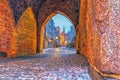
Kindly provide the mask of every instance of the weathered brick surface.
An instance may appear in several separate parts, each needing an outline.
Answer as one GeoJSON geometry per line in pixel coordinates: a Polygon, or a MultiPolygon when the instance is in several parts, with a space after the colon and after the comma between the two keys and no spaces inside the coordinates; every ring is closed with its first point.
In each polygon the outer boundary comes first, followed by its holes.
{"type": "Polygon", "coordinates": [[[19,20],[17,26],[15,28],[16,32],[16,36],[17,48],[16,56],[22,56],[34,54],[36,53],[36,34],[37,28],[36,30],[37,26],[36,28],[36,23],[32,10],[32,8],[30,7],[27,9],[26,10],[22,15],[19,20]]]}
{"type": "MultiPolygon", "coordinates": [[[[120,63],[119,65],[120,61],[120,1],[118,0],[108,0],[110,1],[105,4],[106,5],[105,8],[107,10],[103,11],[105,10],[101,10],[104,12],[100,15],[103,15],[104,13],[105,17],[104,16],[100,16],[100,17],[104,17],[104,18],[101,24],[98,24],[101,22],[97,23],[96,24],[98,25],[95,25],[102,28],[99,29],[98,27],[98,30],[102,30],[101,29],[105,31],[101,34],[101,46],[100,44],[101,51],[101,55],[100,53],[101,59],[101,67],[102,71],[109,73],[115,73],[120,74],[120,63]],[[102,26],[104,27],[101,27],[102,26]]],[[[103,5],[104,7],[104,4],[103,5]]]]}
{"type": "MultiPolygon", "coordinates": [[[[87,47],[86,45],[87,50],[87,54],[86,55],[89,60],[91,63],[92,64],[94,64],[94,56],[93,47],[96,48],[94,47],[99,48],[99,46],[96,47],[95,45],[98,44],[100,43],[94,43],[96,42],[93,43],[94,40],[93,39],[94,35],[98,33],[96,32],[93,33],[92,26],[93,28],[92,24],[93,26],[92,20],[93,22],[93,15],[92,8],[93,10],[92,4],[93,6],[92,1],[88,0],[87,5],[86,19],[86,25],[87,39],[87,47]]],[[[96,50],[98,50],[97,48],[96,50]]],[[[96,37],[95,36],[95,38],[96,38],[96,37]]],[[[98,41],[99,41],[99,40],[98,39],[98,41]]],[[[97,51],[97,53],[98,53],[98,52],[97,51]]]]}
{"type": "Polygon", "coordinates": [[[65,1],[59,0],[48,0],[44,3],[43,4],[40,8],[39,11],[38,23],[39,21],[39,27],[40,27],[47,17],[51,14],[55,12],[56,14],[58,10],[59,11],[60,11],[64,13],[69,16],[69,17],[73,22],[74,25],[77,25],[78,23],[79,9],[79,0],[71,0],[73,1],[69,0],[65,1]]]}
{"type": "Polygon", "coordinates": [[[77,30],[79,34],[78,33],[79,37],[78,44],[80,53],[84,55],[85,57],[87,54],[87,43],[86,45],[87,41],[87,39],[86,26],[85,28],[86,24],[86,11],[87,1],[85,0],[81,0],[80,4],[81,3],[80,7],[80,11],[79,15],[80,13],[79,18],[79,25],[77,30]]]}
{"type": "Polygon", "coordinates": [[[16,50],[15,43],[15,39],[14,36],[15,38],[14,24],[14,19],[12,15],[13,15],[12,12],[11,8],[9,7],[8,0],[0,0],[0,52],[4,52],[7,53],[7,57],[13,56],[14,55],[16,50]]]}
{"type": "Polygon", "coordinates": [[[38,19],[39,14],[38,16],[40,10],[43,9],[43,6],[47,11],[49,7],[51,9],[52,7],[52,10],[57,11],[55,10],[59,10],[66,13],[71,17],[74,22],[73,23],[79,22],[77,21],[78,19],[77,20],[79,13],[78,15],[79,11],[78,12],[79,8],[79,0],[66,0],[68,1],[64,0],[65,1],[61,0],[53,0],[55,1],[51,0],[9,0],[10,6],[12,8],[14,15],[15,23],[17,24],[18,21],[23,12],[30,6],[32,6],[33,12],[35,16],[36,19],[38,19]],[[74,18],[72,17],[71,16],[71,15],[75,17],[74,18]],[[53,8],[54,6],[54,10],[53,8]]]}
{"type": "Polygon", "coordinates": [[[98,69],[106,73],[113,73],[120,74],[120,63],[119,65],[120,57],[120,39],[120,22],[119,24],[120,18],[120,5],[119,0],[106,0],[102,1],[98,0],[92,1],[88,0],[88,4],[87,21],[87,32],[89,33],[87,37],[89,41],[87,42],[89,46],[87,46],[87,47],[90,52],[90,54],[88,51],[89,60],[90,58],[91,62],[96,65],[98,69]]]}
{"type": "Polygon", "coordinates": [[[43,3],[44,2],[47,0],[9,0],[10,7],[12,8],[14,14],[14,18],[16,25],[18,21],[23,12],[29,7],[32,6],[33,12],[35,15],[34,15],[37,20],[38,10],[39,8],[43,3]]]}

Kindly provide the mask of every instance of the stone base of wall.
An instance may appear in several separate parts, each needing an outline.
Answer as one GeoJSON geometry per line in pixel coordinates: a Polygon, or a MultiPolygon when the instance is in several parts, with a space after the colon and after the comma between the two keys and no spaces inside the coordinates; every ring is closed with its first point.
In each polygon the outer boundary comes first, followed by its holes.
{"type": "Polygon", "coordinates": [[[95,69],[90,66],[89,67],[89,74],[91,78],[91,80],[118,80],[118,79],[107,77],[103,76],[96,71],[95,69]]]}
{"type": "Polygon", "coordinates": [[[0,52],[0,58],[3,57],[1,58],[7,57],[7,53],[3,52],[0,52]]]}

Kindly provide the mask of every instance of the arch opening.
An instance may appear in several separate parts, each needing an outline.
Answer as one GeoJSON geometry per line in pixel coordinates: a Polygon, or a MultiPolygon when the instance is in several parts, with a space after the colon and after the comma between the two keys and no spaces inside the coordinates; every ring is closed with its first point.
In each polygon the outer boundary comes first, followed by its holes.
{"type": "Polygon", "coordinates": [[[72,21],[66,14],[59,11],[55,12],[57,13],[53,13],[48,16],[40,28],[40,45],[39,43],[40,48],[40,52],[43,52],[43,49],[48,48],[61,48],[59,47],[63,48],[67,48],[72,49],[70,48],[74,49],[73,48],[75,49],[76,43],[76,32],[74,24],[73,25],[72,21]],[[60,19],[56,20],[58,19],[56,18],[62,18],[60,19]],[[48,30],[51,29],[50,31],[48,30]]]}

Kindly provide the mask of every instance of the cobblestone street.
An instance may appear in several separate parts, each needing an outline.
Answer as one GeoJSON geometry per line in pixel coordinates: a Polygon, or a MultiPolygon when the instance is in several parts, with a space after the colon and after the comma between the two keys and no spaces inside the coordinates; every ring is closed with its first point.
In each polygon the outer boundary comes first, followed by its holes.
{"type": "Polygon", "coordinates": [[[85,58],[83,57],[79,54],[74,54],[76,53],[74,49],[73,50],[69,50],[65,48],[54,48],[56,49],[48,48],[50,49],[45,49],[43,53],[31,56],[23,57],[14,58],[8,59],[0,59],[0,80],[91,80],[88,74],[88,64],[85,58]]]}

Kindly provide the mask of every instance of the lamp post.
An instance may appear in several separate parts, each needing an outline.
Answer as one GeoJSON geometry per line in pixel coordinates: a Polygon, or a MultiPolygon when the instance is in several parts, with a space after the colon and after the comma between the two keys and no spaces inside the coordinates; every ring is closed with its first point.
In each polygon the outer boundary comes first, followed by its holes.
{"type": "Polygon", "coordinates": [[[50,49],[52,47],[51,43],[52,45],[52,39],[49,39],[49,45],[48,43],[49,47],[50,49]]]}
{"type": "Polygon", "coordinates": [[[49,38],[49,42],[52,42],[51,38],[50,40],[49,38]]]}
{"type": "Polygon", "coordinates": [[[58,36],[55,37],[56,43],[56,47],[58,47],[58,43],[59,45],[58,40],[58,36]]]}
{"type": "Polygon", "coordinates": [[[65,42],[65,46],[66,46],[68,42],[67,43],[67,39],[65,42]]]}
{"type": "Polygon", "coordinates": [[[58,37],[56,35],[55,39],[58,40],[58,37]]]}

